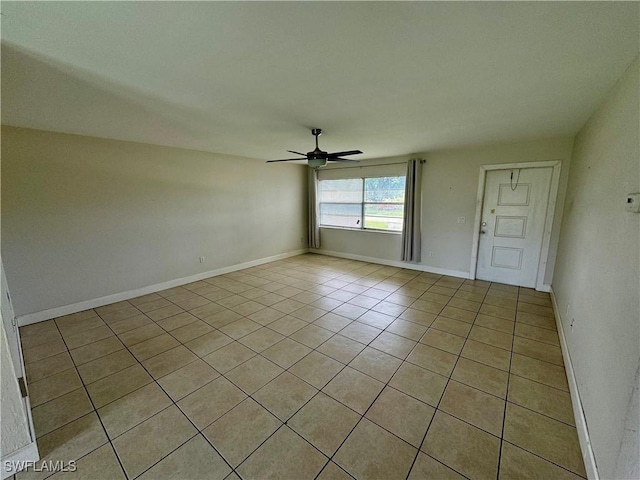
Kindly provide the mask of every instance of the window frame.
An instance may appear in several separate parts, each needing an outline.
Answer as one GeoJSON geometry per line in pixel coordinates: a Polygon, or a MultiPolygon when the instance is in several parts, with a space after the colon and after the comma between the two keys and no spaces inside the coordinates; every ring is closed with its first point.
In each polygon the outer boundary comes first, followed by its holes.
{"type": "Polygon", "coordinates": [[[403,202],[369,202],[365,201],[366,195],[366,179],[373,178],[397,178],[402,177],[406,180],[406,175],[371,175],[369,176],[354,177],[339,179],[328,179],[318,180],[318,184],[319,198],[321,195],[321,182],[335,180],[350,180],[359,179],[362,185],[361,192],[361,200],[359,203],[351,202],[324,202],[318,201],[318,227],[323,228],[346,230],[365,231],[381,233],[398,234],[402,234],[402,230],[397,230],[365,227],[365,209],[366,205],[402,205],[403,209],[402,220],[404,220],[404,207],[406,200],[403,202]],[[322,218],[321,207],[323,203],[326,204],[352,205],[360,205],[360,227],[350,227],[335,225],[330,225],[322,224],[322,218]]]}

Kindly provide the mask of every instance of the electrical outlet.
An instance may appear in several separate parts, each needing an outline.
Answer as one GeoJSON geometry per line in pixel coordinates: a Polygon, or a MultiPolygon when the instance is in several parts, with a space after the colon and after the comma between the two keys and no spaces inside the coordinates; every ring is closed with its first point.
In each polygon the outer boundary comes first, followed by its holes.
{"type": "Polygon", "coordinates": [[[465,224],[466,222],[466,217],[462,216],[461,216],[457,218],[457,223],[460,224],[465,224]]]}
{"type": "Polygon", "coordinates": [[[429,257],[434,257],[434,253],[433,251],[429,251],[429,257]]]}
{"type": "Polygon", "coordinates": [[[304,244],[304,237],[300,237],[300,243],[303,244],[304,244]]]}
{"type": "Polygon", "coordinates": [[[199,258],[199,262],[201,263],[205,263],[205,258],[204,256],[200,256],[199,258]]]}

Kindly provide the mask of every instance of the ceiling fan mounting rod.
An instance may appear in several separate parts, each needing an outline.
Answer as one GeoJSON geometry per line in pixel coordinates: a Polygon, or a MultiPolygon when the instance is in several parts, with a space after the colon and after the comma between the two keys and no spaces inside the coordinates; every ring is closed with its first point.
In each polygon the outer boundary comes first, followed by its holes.
{"type": "Polygon", "coordinates": [[[312,131],[312,135],[316,136],[315,137],[315,139],[316,147],[315,152],[319,152],[318,139],[318,137],[322,134],[322,130],[319,128],[313,128],[312,131]]]}

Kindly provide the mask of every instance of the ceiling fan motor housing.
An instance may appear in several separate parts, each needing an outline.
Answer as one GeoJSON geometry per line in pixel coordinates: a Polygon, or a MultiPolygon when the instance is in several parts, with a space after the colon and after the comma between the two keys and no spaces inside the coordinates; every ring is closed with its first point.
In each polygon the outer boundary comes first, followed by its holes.
{"type": "Polygon", "coordinates": [[[314,159],[320,159],[325,158],[325,160],[328,156],[327,152],[323,151],[318,148],[314,149],[316,150],[306,153],[307,157],[309,160],[314,159]]]}

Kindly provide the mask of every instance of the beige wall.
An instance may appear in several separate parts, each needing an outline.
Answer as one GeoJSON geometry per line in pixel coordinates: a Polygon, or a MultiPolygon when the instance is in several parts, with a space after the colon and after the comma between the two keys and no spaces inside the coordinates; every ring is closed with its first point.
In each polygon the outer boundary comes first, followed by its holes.
{"type": "MultiPolygon", "coordinates": [[[[500,144],[482,147],[451,150],[384,159],[372,163],[404,162],[409,158],[423,158],[427,160],[423,170],[422,197],[422,265],[428,268],[454,272],[463,275],[469,274],[479,173],[482,165],[538,161],[561,160],[562,166],[557,204],[562,206],[567,179],[568,169],[573,139],[565,137],[534,141],[500,144]],[[457,217],[465,216],[466,224],[457,224],[457,217]]],[[[400,235],[386,233],[364,232],[330,229],[321,229],[321,249],[394,261],[400,261],[401,248],[400,235]]],[[[562,212],[560,207],[556,212],[550,245],[549,266],[544,283],[549,284],[552,277],[562,212]]]]}
{"type": "Polygon", "coordinates": [[[203,152],[2,126],[2,256],[17,316],[114,294],[253,260],[306,248],[306,167],[294,165],[268,165],[261,161],[203,152]],[[205,256],[205,263],[199,263],[199,256],[205,256]]]}
{"type": "MultiPolygon", "coordinates": [[[[640,191],[640,176],[639,63],[637,59],[606,99],[578,134],[575,142],[553,287],[562,320],[595,455],[601,478],[615,478],[616,460],[623,435],[626,416],[638,433],[639,411],[627,413],[640,356],[640,214],[625,212],[625,194],[640,191]]],[[[635,450],[636,474],[639,453],[635,450]]],[[[634,459],[620,459],[623,464],[634,459]]]]}

